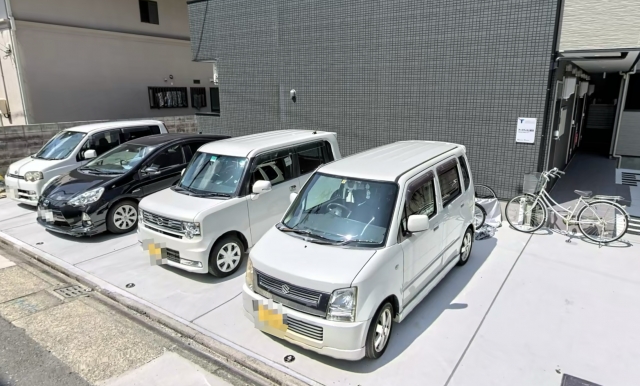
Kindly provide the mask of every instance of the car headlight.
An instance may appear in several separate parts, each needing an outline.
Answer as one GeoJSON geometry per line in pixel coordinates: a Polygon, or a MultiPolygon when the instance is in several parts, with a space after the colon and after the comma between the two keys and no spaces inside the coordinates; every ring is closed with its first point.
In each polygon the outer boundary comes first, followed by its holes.
{"type": "Polygon", "coordinates": [[[102,195],[104,191],[103,187],[93,189],[81,194],[74,197],[68,201],[68,204],[74,206],[84,206],[95,202],[99,200],[102,195]]]}
{"type": "Polygon", "coordinates": [[[327,316],[327,320],[351,322],[355,321],[356,311],[357,287],[353,287],[349,288],[334,290],[330,298],[327,316]]]}
{"type": "Polygon", "coordinates": [[[248,287],[248,288],[253,290],[253,279],[254,273],[252,261],[249,257],[247,264],[245,278],[245,282],[248,287]]]}
{"type": "Polygon", "coordinates": [[[43,179],[43,173],[38,171],[31,171],[25,173],[25,180],[32,182],[37,181],[43,179]]]}
{"type": "Polygon", "coordinates": [[[183,222],[182,225],[182,229],[183,233],[187,238],[191,239],[197,235],[201,234],[200,228],[200,224],[196,222],[183,222]]]}

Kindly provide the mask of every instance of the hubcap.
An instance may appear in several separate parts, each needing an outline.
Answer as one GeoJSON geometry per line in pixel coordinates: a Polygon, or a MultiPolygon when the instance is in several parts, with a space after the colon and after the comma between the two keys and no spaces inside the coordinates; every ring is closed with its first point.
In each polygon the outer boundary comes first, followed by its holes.
{"type": "Polygon", "coordinates": [[[114,223],[117,228],[124,230],[129,229],[136,223],[137,219],[137,209],[130,205],[123,205],[116,210],[114,214],[114,223]]]}
{"type": "Polygon", "coordinates": [[[216,260],[217,267],[223,272],[228,272],[234,269],[238,264],[241,258],[241,250],[239,246],[235,243],[227,243],[222,247],[218,253],[216,260]]]}
{"type": "Polygon", "coordinates": [[[463,240],[461,250],[461,258],[464,262],[465,261],[467,260],[470,254],[471,246],[471,233],[467,232],[464,237],[463,240]]]}
{"type": "Polygon", "coordinates": [[[391,328],[391,324],[392,320],[391,312],[387,307],[380,315],[377,321],[375,333],[374,347],[377,352],[381,352],[384,348],[388,340],[391,328]]]}

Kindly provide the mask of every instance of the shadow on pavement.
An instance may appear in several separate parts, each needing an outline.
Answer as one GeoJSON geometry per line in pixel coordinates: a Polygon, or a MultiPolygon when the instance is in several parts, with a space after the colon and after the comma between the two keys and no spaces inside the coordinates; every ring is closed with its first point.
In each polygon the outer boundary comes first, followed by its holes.
{"type": "Polygon", "coordinates": [[[172,266],[166,265],[160,266],[164,269],[184,278],[202,283],[207,283],[216,284],[221,283],[232,280],[240,276],[245,274],[246,268],[247,256],[245,256],[242,261],[239,268],[232,275],[222,278],[215,277],[209,274],[202,274],[189,272],[172,266]]]}
{"type": "Polygon", "coordinates": [[[466,286],[490,255],[497,243],[495,237],[474,242],[472,255],[466,265],[459,267],[454,267],[442,280],[405,319],[402,323],[394,323],[389,345],[382,357],[376,360],[363,359],[357,362],[343,361],[321,355],[304,349],[290,343],[265,334],[275,341],[300,354],[334,367],[356,373],[371,373],[391,362],[402,353],[435,322],[445,310],[458,310],[468,308],[467,304],[454,302],[454,300],[466,286]]]}

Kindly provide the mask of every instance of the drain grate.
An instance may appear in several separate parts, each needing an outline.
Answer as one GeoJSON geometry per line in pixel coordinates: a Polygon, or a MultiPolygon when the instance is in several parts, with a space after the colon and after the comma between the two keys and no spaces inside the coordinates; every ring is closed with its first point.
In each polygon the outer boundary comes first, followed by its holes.
{"type": "Polygon", "coordinates": [[[79,285],[75,285],[77,286],[70,286],[62,288],[56,289],[53,291],[65,298],[70,298],[77,297],[85,295],[89,292],[91,291],[91,290],[79,285]]]}
{"type": "Polygon", "coordinates": [[[561,381],[561,386],[599,386],[601,385],[582,379],[567,374],[563,374],[562,383],[561,381]]]}

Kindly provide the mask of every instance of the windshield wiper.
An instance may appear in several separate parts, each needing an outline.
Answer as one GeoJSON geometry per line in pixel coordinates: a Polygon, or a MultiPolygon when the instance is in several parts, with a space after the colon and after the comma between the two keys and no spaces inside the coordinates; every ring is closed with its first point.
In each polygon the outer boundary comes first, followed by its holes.
{"type": "Polygon", "coordinates": [[[203,194],[197,193],[193,193],[192,195],[196,197],[231,197],[231,195],[226,193],[212,192],[208,192],[206,193],[201,193],[203,194]]]}
{"type": "MultiPolygon", "coordinates": [[[[309,230],[290,228],[281,223],[276,224],[276,228],[284,232],[294,233],[306,236],[310,236],[310,237],[325,241],[329,244],[336,244],[336,241],[312,232],[309,230]]],[[[312,239],[308,241],[314,242],[312,239]]]]}
{"type": "Polygon", "coordinates": [[[363,244],[380,244],[381,242],[373,240],[366,240],[354,239],[350,239],[348,240],[344,240],[338,243],[337,245],[346,245],[354,243],[363,244]]]}
{"type": "Polygon", "coordinates": [[[90,171],[98,174],[109,175],[118,175],[123,173],[112,171],[106,171],[95,168],[87,167],[82,167],[78,169],[84,171],[90,171]]]}

